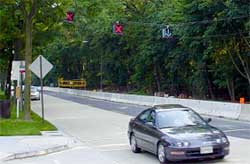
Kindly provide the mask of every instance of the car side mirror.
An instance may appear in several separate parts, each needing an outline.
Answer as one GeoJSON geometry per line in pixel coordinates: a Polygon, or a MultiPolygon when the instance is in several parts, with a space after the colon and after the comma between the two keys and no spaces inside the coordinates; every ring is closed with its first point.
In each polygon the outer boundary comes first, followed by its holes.
{"type": "Polygon", "coordinates": [[[209,123],[212,121],[212,118],[209,118],[205,119],[206,122],[209,123]]]}

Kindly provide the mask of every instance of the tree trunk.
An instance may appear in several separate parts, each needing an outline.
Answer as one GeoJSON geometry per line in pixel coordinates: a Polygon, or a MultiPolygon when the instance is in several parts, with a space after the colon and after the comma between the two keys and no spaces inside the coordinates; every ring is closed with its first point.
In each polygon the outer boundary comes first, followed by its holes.
{"type": "MultiPolygon", "coordinates": [[[[0,90],[4,91],[4,80],[2,78],[0,81],[0,90]]],[[[1,74],[1,76],[2,76],[2,75],[1,74]]]]}
{"type": "Polygon", "coordinates": [[[227,82],[227,86],[228,90],[231,100],[231,101],[235,101],[236,99],[235,98],[235,94],[234,81],[232,80],[227,79],[226,82],[227,82]]]}
{"type": "Polygon", "coordinates": [[[6,71],[5,71],[1,73],[0,76],[1,80],[0,78],[1,82],[1,90],[5,92],[6,94],[6,71]]]}
{"type": "Polygon", "coordinates": [[[30,17],[26,17],[26,24],[25,31],[26,35],[25,53],[25,82],[24,99],[24,118],[25,120],[29,120],[31,118],[30,115],[31,106],[30,103],[30,94],[31,76],[31,72],[29,68],[30,65],[32,60],[32,20],[30,17]]]}
{"type": "MultiPolygon", "coordinates": [[[[228,53],[234,66],[238,72],[239,72],[241,76],[247,79],[249,85],[250,87],[250,67],[249,63],[250,64],[248,59],[250,58],[246,56],[245,59],[241,54],[240,47],[238,46],[240,46],[244,47],[243,46],[238,44],[234,44],[236,45],[233,45],[235,50],[235,53],[238,58],[240,62],[240,64],[237,64],[236,59],[234,59],[233,55],[229,49],[228,52],[228,53]],[[243,70],[241,68],[242,66],[243,70]]],[[[241,33],[240,31],[240,33],[241,35],[243,40],[246,44],[249,50],[250,50],[250,44],[247,40],[241,33]]]]}
{"type": "Polygon", "coordinates": [[[8,66],[7,77],[7,81],[6,94],[6,95],[9,99],[11,95],[11,77],[12,63],[14,56],[12,55],[14,54],[10,55],[9,59],[8,63],[9,61],[8,66]]]}
{"type": "Polygon", "coordinates": [[[207,65],[206,62],[204,67],[205,71],[205,74],[206,82],[208,86],[208,90],[209,92],[210,98],[214,100],[215,98],[213,91],[213,85],[210,78],[207,65]]]}
{"type": "Polygon", "coordinates": [[[157,88],[157,92],[161,92],[161,87],[159,74],[157,69],[157,65],[155,63],[154,66],[154,75],[156,83],[157,88]]]}
{"type": "Polygon", "coordinates": [[[37,9],[37,0],[32,0],[28,3],[25,1],[21,1],[20,5],[25,21],[25,81],[24,100],[24,119],[27,120],[31,119],[30,110],[31,110],[30,99],[30,94],[31,76],[31,72],[29,68],[30,65],[32,61],[32,27],[33,23],[32,21],[37,9]],[[26,6],[26,5],[30,5],[30,7],[28,7],[29,11],[27,11],[26,6]]]}
{"type": "MultiPolygon", "coordinates": [[[[250,76],[248,76],[248,80],[249,86],[250,88],[250,76]]],[[[250,96],[250,93],[249,94],[250,96]]]]}

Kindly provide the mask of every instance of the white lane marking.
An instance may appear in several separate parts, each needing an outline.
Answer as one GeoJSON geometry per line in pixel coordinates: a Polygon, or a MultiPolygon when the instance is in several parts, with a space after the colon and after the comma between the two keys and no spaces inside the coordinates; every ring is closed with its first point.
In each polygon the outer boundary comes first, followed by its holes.
{"type": "Polygon", "coordinates": [[[119,108],[121,109],[128,109],[128,107],[124,106],[122,107],[119,108]]]}
{"type": "Polygon", "coordinates": [[[243,131],[250,131],[250,129],[232,129],[230,130],[225,130],[222,132],[230,132],[243,131]]]}
{"type": "Polygon", "coordinates": [[[89,149],[89,147],[85,146],[78,146],[70,149],[71,150],[78,150],[89,149]]]}
{"type": "Polygon", "coordinates": [[[55,164],[62,164],[57,160],[53,160],[55,164]]]}

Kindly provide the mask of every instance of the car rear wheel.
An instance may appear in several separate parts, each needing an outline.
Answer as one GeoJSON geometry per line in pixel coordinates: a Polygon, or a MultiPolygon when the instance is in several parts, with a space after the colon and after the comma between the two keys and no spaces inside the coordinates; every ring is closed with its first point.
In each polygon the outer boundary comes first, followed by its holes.
{"type": "Polygon", "coordinates": [[[130,138],[130,143],[131,149],[134,153],[138,153],[141,152],[141,149],[137,147],[137,144],[136,139],[133,133],[130,138]]]}
{"type": "Polygon", "coordinates": [[[167,162],[166,156],[165,149],[164,145],[160,143],[158,146],[157,157],[158,155],[158,160],[159,160],[161,164],[166,164],[167,162]]]}

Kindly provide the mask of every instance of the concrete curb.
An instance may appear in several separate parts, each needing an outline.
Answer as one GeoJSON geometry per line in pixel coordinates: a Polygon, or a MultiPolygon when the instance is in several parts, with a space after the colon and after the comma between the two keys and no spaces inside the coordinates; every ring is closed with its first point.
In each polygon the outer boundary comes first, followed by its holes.
{"type": "Polygon", "coordinates": [[[27,152],[18,153],[14,153],[7,156],[1,159],[0,160],[1,161],[8,161],[18,159],[28,158],[40,156],[47,155],[53,153],[59,152],[61,151],[68,150],[70,147],[67,145],[59,145],[61,146],[56,146],[51,148],[39,150],[27,152]]]}

